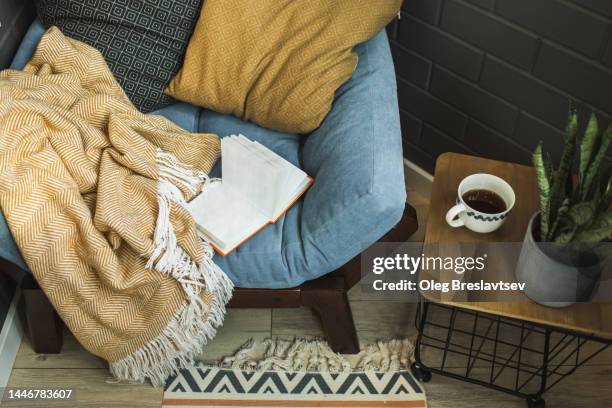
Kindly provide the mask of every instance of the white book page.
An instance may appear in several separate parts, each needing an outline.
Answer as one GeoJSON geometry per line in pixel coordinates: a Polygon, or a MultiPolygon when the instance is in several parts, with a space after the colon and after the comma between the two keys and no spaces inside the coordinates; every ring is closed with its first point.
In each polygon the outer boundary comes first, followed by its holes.
{"type": "Polygon", "coordinates": [[[301,194],[309,185],[311,181],[305,172],[282,157],[257,142],[253,142],[259,150],[278,166],[282,168],[283,179],[278,179],[276,204],[272,216],[272,220],[276,220],[301,194]]]}
{"type": "MultiPolygon", "coordinates": [[[[285,176],[284,183],[279,183],[284,186],[293,186],[299,184],[303,179],[307,177],[307,174],[299,168],[288,161],[276,153],[257,142],[252,142],[256,147],[260,151],[272,162],[277,166],[279,166],[283,169],[283,173],[285,176]]],[[[286,188],[284,191],[287,192],[286,188]]]]}
{"type": "Polygon", "coordinates": [[[269,202],[271,206],[266,213],[270,218],[271,221],[277,218],[276,213],[280,203],[284,202],[287,195],[287,188],[291,189],[293,184],[292,178],[294,174],[286,165],[281,157],[266,147],[255,141],[249,141],[251,149],[257,152],[260,157],[264,158],[269,165],[274,167],[277,176],[269,179],[270,187],[270,198],[269,202]]]}
{"type": "Polygon", "coordinates": [[[283,177],[284,168],[273,162],[262,152],[254,147],[253,143],[245,137],[241,135],[236,137],[231,137],[232,143],[228,145],[229,150],[236,150],[240,152],[237,154],[241,170],[235,182],[232,181],[232,187],[242,195],[271,220],[280,195],[278,191],[283,186],[278,183],[283,177]]]}
{"type": "Polygon", "coordinates": [[[237,156],[238,151],[231,148],[232,141],[230,137],[226,137],[221,139],[221,175],[222,179],[228,184],[234,184],[239,177],[237,163],[238,163],[237,156]]]}
{"type": "Polygon", "coordinates": [[[272,220],[276,220],[287,208],[291,206],[294,202],[309,186],[312,182],[311,178],[305,177],[293,190],[291,193],[287,193],[283,198],[282,201],[279,201],[272,220]]]}
{"type": "Polygon", "coordinates": [[[270,194],[274,194],[274,206],[271,213],[267,213],[272,221],[276,220],[299,196],[310,183],[310,180],[305,172],[300,169],[266,147],[255,141],[249,141],[254,149],[272,165],[276,168],[280,170],[280,176],[269,181],[273,184],[270,194]]]}
{"type": "MultiPolygon", "coordinates": [[[[259,162],[253,159],[252,153],[242,147],[236,136],[230,136],[221,139],[222,159],[222,178],[225,183],[234,186],[238,188],[249,172],[257,172],[261,171],[256,168],[259,162]]],[[[252,191],[245,191],[246,196],[252,191]]]]}
{"type": "Polygon", "coordinates": [[[254,233],[268,222],[268,218],[264,215],[238,192],[223,182],[219,182],[210,184],[205,191],[188,204],[197,226],[199,230],[219,248],[225,254],[254,233]]]}

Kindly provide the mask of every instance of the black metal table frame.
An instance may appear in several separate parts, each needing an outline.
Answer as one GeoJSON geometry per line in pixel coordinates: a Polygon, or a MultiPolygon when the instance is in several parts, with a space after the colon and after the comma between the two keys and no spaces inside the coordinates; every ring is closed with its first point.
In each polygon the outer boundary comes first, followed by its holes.
{"type": "Polygon", "coordinates": [[[545,392],[611,345],[612,340],[556,327],[435,303],[421,300],[417,308],[415,323],[418,332],[417,343],[415,347],[415,361],[411,367],[413,375],[422,382],[429,382],[432,372],[487,387],[525,399],[529,408],[540,408],[546,406],[542,396],[545,392]],[[421,359],[421,355],[423,347],[431,347],[442,352],[441,365],[434,367],[426,366],[421,359]],[[449,371],[445,366],[449,355],[454,353],[468,360],[463,374],[449,371]],[[471,376],[476,361],[490,363],[490,374],[487,381],[471,376]],[[428,320],[430,308],[442,308],[449,314],[448,325],[428,320]],[[500,339],[500,332],[505,326],[520,330],[520,335],[517,344],[500,339]],[[471,331],[455,327],[456,318],[461,314],[473,317],[474,323],[471,331]],[[512,369],[516,372],[512,387],[501,385],[497,382],[503,371],[512,369]],[[543,349],[538,349],[526,344],[526,340],[534,334],[543,337],[543,349]],[[445,336],[438,338],[426,333],[427,326],[446,332],[445,336]],[[452,340],[455,333],[471,338],[469,346],[452,340]],[[522,361],[523,354],[541,356],[540,363],[522,361]],[[588,342],[596,343],[597,348],[589,353],[580,353],[588,342]],[[497,349],[501,346],[511,349],[510,355],[500,356],[497,349]],[[483,346],[487,341],[491,342],[492,352],[483,352],[483,346]],[[477,331],[479,322],[486,322],[484,334],[477,331]],[[526,387],[530,384],[537,388],[537,392],[526,392],[526,387]],[[551,341],[554,334],[555,340],[551,341]]]}

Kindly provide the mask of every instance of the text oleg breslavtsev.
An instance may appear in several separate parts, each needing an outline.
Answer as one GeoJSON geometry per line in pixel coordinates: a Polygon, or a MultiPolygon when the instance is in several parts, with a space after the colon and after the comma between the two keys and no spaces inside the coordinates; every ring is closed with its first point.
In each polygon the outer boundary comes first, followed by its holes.
{"type": "Polygon", "coordinates": [[[467,282],[457,279],[452,280],[449,282],[440,282],[432,280],[422,280],[417,282],[406,280],[402,280],[395,282],[386,282],[380,279],[373,282],[373,289],[376,291],[413,291],[418,289],[424,291],[437,291],[445,293],[452,291],[522,291],[526,283],[508,282],[501,281],[495,282],[487,282],[483,280],[476,282],[467,282]]]}

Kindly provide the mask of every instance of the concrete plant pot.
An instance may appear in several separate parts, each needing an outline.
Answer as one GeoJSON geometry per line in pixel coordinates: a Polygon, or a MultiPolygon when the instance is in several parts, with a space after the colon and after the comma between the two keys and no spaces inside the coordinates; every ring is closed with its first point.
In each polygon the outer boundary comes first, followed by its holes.
{"type": "Polygon", "coordinates": [[[586,249],[579,252],[574,252],[578,257],[569,256],[567,249],[550,243],[539,243],[539,212],[530,219],[515,272],[516,277],[518,282],[525,283],[524,294],[535,302],[545,306],[557,308],[567,307],[577,302],[584,302],[589,300],[600,279],[603,263],[601,259],[594,251],[586,249]]]}

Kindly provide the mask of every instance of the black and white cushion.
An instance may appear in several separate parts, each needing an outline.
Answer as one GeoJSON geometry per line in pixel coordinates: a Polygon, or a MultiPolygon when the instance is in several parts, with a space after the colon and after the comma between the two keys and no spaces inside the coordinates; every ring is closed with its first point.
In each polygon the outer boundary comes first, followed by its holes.
{"type": "Polygon", "coordinates": [[[118,81],[136,107],[145,112],[156,110],[168,105],[174,100],[162,92],[181,66],[183,55],[198,17],[202,0],[36,0],[39,17],[46,27],[55,25],[66,35],[84,42],[96,48],[101,52],[118,81]]]}

